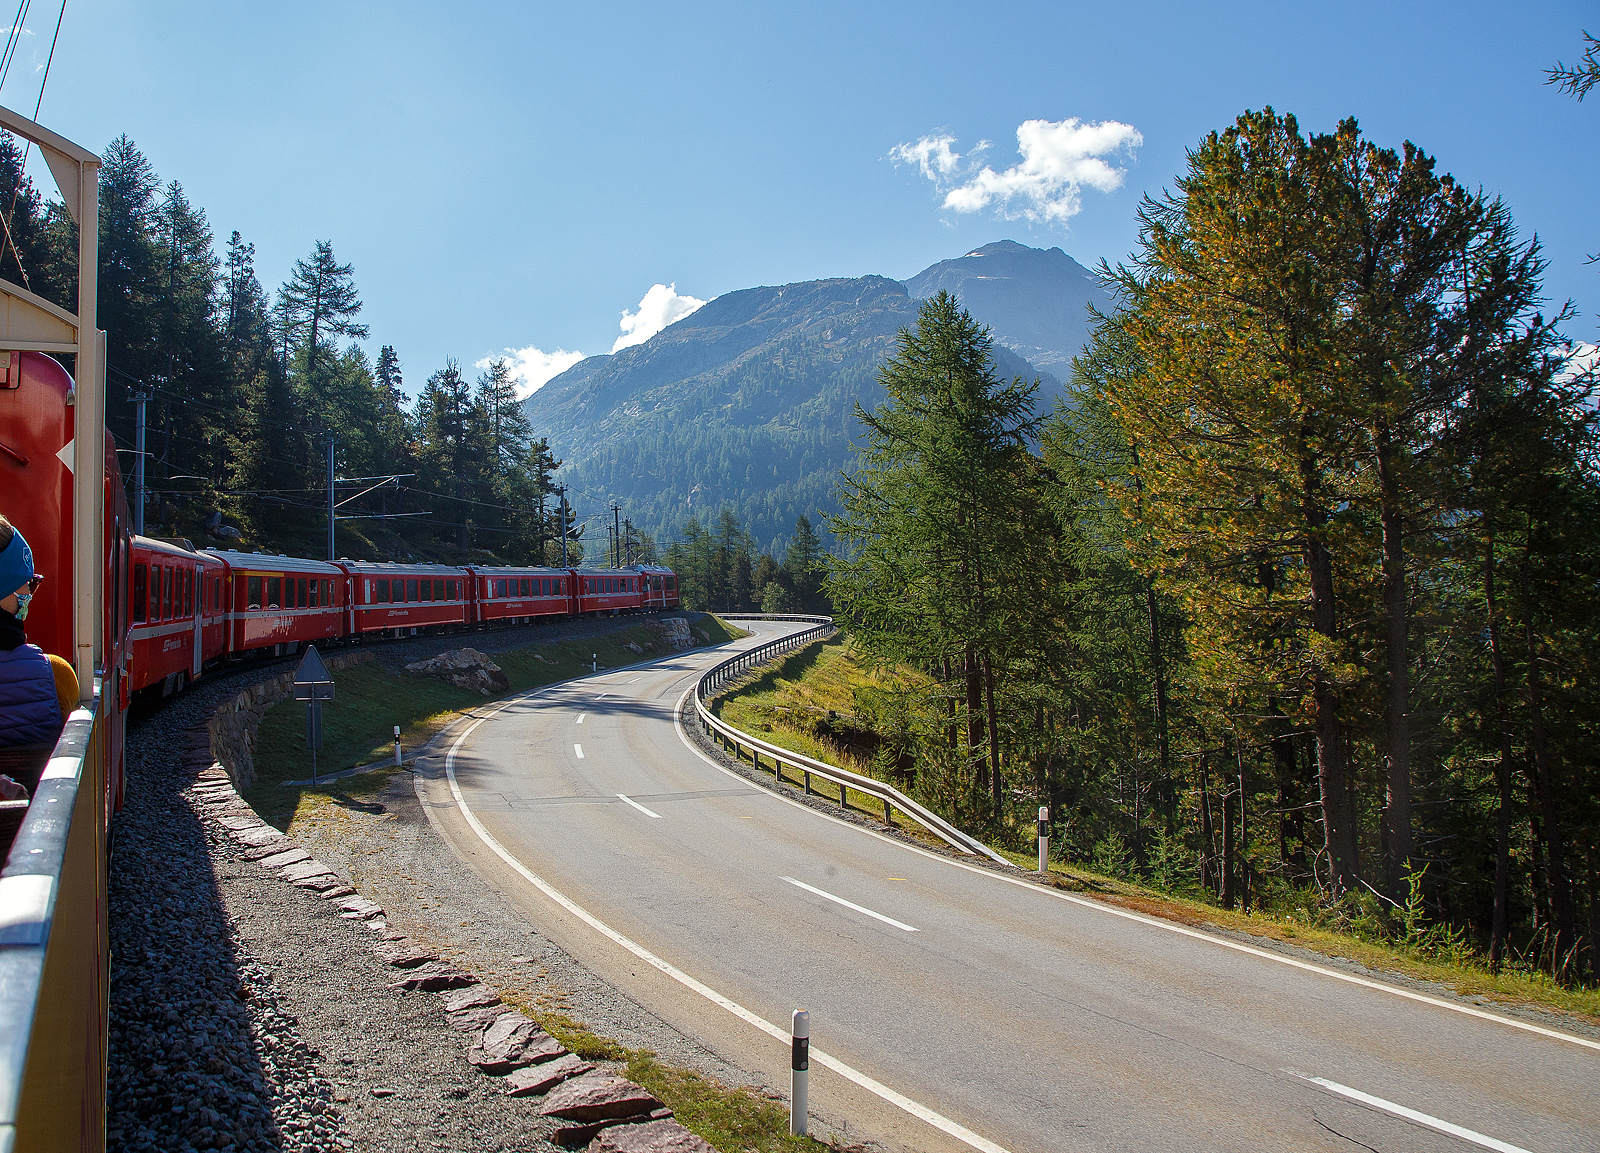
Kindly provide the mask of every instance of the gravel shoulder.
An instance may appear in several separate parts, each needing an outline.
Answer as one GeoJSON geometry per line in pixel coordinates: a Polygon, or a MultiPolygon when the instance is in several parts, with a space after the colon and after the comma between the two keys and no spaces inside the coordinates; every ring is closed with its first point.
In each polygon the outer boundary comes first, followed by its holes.
{"type": "MultiPolygon", "coordinates": [[[[283,665],[272,661],[211,677],[176,700],[135,711],[129,728],[127,805],[115,821],[110,887],[112,967],[107,1143],[112,1150],[550,1150],[555,1121],[538,1116],[539,1098],[508,1098],[501,1080],[479,1074],[466,1060],[471,1037],[447,1026],[439,994],[394,990],[396,971],[373,954],[374,932],[309,890],[295,887],[247,856],[249,848],[230,837],[224,822],[255,815],[202,777],[211,761],[203,727],[215,706],[283,665]]],[[[507,1001],[531,1012],[560,1010],[623,1045],[653,1049],[664,1061],[710,1075],[727,1085],[749,1085],[749,1077],[662,1023],[548,942],[439,840],[415,795],[409,772],[394,770],[348,779],[323,802],[302,810],[290,835],[387,911],[389,924],[500,989],[507,1001]]],[[[466,643],[490,652],[599,633],[634,623],[625,617],[453,637],[420,638],[378,647],[380,661],[396,667],[466,643]]]]}

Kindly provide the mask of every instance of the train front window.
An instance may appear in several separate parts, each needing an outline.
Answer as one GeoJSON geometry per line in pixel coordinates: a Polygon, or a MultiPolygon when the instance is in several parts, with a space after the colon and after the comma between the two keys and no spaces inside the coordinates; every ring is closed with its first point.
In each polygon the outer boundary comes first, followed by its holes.
{"type": "Polygon", "coordinates": [[[263,578],[259,576],[248,576],[247,581],[247,610],[258,610],[262,608],[263,584],[263,578]]]}

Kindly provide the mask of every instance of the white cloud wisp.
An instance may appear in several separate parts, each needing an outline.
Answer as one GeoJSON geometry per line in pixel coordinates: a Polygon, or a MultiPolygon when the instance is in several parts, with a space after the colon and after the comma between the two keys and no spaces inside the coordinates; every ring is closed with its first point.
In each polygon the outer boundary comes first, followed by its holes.
{"type": "MultiPolygon", "coordinates": [[[[509,372],[515,382],[517,399],[525,399],[549,381],[584,358],[584,353],[559,349],[547,353],[533,345],[518,349],[506,348],[501,355],[508,361],[509,372]]],[[[499,356],[490,356],[477,361],[475,367],[486,370],[499,356]]]]}
{"type": "Polygon", "coordinates": [[[1144,143],[1142,134],[1130,125],[1114,121],[1085,123],[1074,117],[1062,121],[1028,120],[1016,129],[1020,162],[1000,172],[972,158],[988,145],[981,144],[965,157],[954,149],[955,139],[947,134],[925,137],[912,144],[899,144],[888,154],[895,163],[917,164],[921,173],[945,193],[942,207],[958,213],[972,213],[992,206],[1004,218],[1064,224],[1082,209],[1080,190],[1085,186],[1107,193],[1121,187],[1126,171],[1107,162],[1105,156],[1129,155],[1144,143]]]}
{"type": "Polygon", "coordinates": [[[611,351],[615,353],[625,348],[644,343],[669,325],[688,316],[704,305],[707,301],[676,293],[675,281],[672,285],[655,284],[645,294],[634,311],[624,311],[620,321],[622,335],[617,338],[611,351]]]}

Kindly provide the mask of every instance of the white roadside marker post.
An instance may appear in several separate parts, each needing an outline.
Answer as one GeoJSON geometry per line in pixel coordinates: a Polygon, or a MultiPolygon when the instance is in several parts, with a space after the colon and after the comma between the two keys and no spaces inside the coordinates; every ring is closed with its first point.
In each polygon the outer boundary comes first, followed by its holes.
{"type": "Polygon", "coordinates": [[[809,1034],[809,1013],[805,1010],[794,1010],[792,1017],[791,1091],[791,1109],[790,1132],[794,1137],[807,1135],[808,1103],[809,1034]]]}
{"type": "Polygon", "coordinates": [[[592,673],[597,672],[597,653],[592,655],[592,673]]]}
{"type": "Polygon", "coordinates": [[[402,764],[402,751],[400,735],[400,725],[393,726],[394,749],[394,763],[397,768],[402,764]]]}
{"type": "Polygon", "coordinates": [[[1041,875],[1048,875],[1049,812],[1048,807],[1042,805],[1038,811],[1038,825],[1037,829],[1038,843],[1038,870],[1041,875]]]}

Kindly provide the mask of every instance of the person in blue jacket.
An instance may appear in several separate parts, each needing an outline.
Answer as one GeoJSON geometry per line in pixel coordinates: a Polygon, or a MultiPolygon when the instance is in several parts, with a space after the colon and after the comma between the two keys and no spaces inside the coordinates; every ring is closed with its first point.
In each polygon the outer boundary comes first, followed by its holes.
{"type": "Polygon", "coordinates": [[[23,626],[34,591],[41,579],[34,571],[32,552],[26,540],[4,516],[0,516],[0,609],[0,747],[53,746],[64,727],[64,718],[59,701],[56,679],[49,659],[39,647],[26,643],[23,626]]]}

